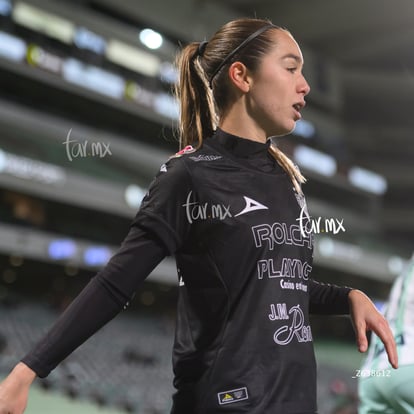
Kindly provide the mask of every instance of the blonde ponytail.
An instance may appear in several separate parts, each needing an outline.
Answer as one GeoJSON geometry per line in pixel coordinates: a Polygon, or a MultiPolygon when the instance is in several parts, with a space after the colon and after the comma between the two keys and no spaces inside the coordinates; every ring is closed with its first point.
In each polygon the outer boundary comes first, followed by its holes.
{"type": "Polygon", "coordinates": [[[302,175],[300,171],[295,165],[289,157],[284,154],[281,150],[274,145],[269,146],[269,151],[271,154],[279,164],[286,172],[289,175],[294,187],[298,194],[302,194],[301,184],[306,183],[306,178],[302,175]]]}
{"type": "Polygon", "coordinates": [[[215,110],[213,97],[207,81],[199,62],[199,49],[200,43],[194,42],[185,47],[177,58],[177,65],[179,73],[179,81],[175,91],[180,107],[179,133],[180,149],[190,145],[197,147],[201,146],[204,137],[212,136],[217,125],[217,116],[215,110]]]}

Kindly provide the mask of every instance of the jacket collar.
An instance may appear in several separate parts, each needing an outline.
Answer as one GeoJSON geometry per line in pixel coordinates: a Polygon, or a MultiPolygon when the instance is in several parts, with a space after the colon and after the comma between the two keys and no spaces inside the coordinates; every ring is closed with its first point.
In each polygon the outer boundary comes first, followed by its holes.
{"type": "Polygon", "coordinates": [[[235,135],[230,134],[224,131],[219,128],[217,128],[212,138],[212,139],[217,140],[220,145],[233,154],[238,157],[243,158],[247,158],[253,156],[266,155],[271,144],[270,138],[266,143],[262,143],[248,139],[239,137],[235,135]]]}

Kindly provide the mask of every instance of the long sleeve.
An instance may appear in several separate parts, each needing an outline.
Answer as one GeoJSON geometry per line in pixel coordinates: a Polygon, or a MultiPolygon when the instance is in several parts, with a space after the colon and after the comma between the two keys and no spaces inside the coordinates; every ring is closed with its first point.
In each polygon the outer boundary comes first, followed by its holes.
{"type": "Polygon", "coordinates": [[[119,250],[102,270],[95,275],[81,292],[61,315],[51,329],[40,341],[21,361],[27,365],[36,372],[39,377],[44,378],[64,359],[98,330],[117,315],[121,310],[126,308],[140,284],[166,255],[166,249],[162,243],[137,226],[131,226],[130,230],[119,250]]]}
{"type": "Polygon", "coordinates": [[[338,315],[349,314],[348,294],[353,289],[346,287],[341,287],[334,285],[321,283],[310,279],[309,282],[309,287],[310,303],[309,310],[311,314],[323,314],[338,315]]]}

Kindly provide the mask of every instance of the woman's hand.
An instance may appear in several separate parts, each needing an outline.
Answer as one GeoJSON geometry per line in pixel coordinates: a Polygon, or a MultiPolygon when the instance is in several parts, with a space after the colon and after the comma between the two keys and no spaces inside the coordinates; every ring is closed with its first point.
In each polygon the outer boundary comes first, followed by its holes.
{"type": "Polygon", "coordinates": [[[26,408],[28,400],[29,389],[36,376],[34,371],[24,364],[19,362],[3,382],[0,383],[0,414],[22,414],[26,408]]]}
{"type": "Polygon", "coordinates": [[[366,332],[369,330],[373,331],[382,341],[388,356],[388,359],[393,368],[398,368],[398,356],[395,341],[391,330],[387,321],[381,313],[376,308],[370,299],[362,292],[358,290],[351,290],[348,296],[350,307],[350,314],[356,335],[359,352],[366,352],[368,348],[368,342],[366,332]]]}

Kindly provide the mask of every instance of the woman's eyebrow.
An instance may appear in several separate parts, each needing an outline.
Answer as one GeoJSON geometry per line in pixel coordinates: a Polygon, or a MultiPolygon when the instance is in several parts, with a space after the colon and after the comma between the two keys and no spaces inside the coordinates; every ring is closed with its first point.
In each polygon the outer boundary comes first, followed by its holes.
{"type": "Polygon", "coordinates": [[[295,60],[298,64],[303,64],[303,62],[302,58],[298,55],[291,53],[285,55],[281,58],[282,60],[290,58],[295,60]]]}

